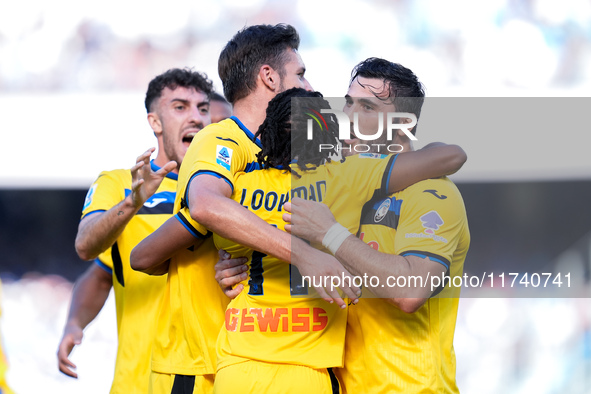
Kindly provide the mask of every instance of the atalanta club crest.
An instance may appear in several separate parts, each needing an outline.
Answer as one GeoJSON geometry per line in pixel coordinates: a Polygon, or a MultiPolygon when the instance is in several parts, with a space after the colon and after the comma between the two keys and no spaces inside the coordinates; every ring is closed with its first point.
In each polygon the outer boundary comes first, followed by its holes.
{"type": "Polygon", "coordinates": [[[383,220],[386,215],[388,212],[391,205],[391,201],[388,197],[388,199],[384,200],[378,208],[374,216],[374,220],[377,224],[378,223],[383,220]]]}

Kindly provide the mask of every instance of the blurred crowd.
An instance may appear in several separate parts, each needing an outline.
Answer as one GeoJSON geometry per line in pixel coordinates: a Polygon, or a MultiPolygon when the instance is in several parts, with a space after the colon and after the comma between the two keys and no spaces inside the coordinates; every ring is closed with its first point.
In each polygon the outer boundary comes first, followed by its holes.
{"type": "Polygon", "coordinates": [[[331,68],[327,61],[355,63],[368,56],[379,56],[401,62],[415,70],[430,90],[437,92],[456,87],[471,89],[498,87],[544,89],[573,89],[591,85],[591,3],[584,0],[496,0],[484,2],[421,0],[317,1],[301,0],[287,4],[276,0],[220,1],[207,0],[196,2],[180,1],[177,7],[161,7],[155,1],[121,3],[109,0],[98,6],[82,5],[62,0],[58,4],[29,0],[0,5],[0,88],[1,92],[109,91],[142,90],[146,80],[170,67],[192,65],[217,78],[217,57],[222,46],[235,31],[248,24],[287,22],[297,27],[302,37],[302,52],[322,53],[325,67],[322,83],[330,83],[331,68]]]}

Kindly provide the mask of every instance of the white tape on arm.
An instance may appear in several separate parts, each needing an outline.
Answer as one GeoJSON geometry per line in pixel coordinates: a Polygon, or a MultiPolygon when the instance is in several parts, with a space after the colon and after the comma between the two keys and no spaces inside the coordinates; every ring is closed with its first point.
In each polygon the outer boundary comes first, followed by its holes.
{"type": "Polygon", "coordinates": [[[334,255],[345,240],[348,236],[352,235],[346,228],[338,223],[335,223],[327,232],[324,237],[322,241],[322,245],[330,251],[334,255]]]}

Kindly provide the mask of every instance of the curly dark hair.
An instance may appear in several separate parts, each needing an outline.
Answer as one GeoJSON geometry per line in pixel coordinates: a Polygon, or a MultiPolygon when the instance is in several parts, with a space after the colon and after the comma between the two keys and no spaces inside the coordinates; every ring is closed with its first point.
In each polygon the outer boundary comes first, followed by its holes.
{"type": "Polygon", "coordinates": [[[237,32],[221,51],[218,62],[218,73],[222,81],[224,93],[227,100],[233,104],[238,100],[245,97],[256,88],[256,76],[261,66],[267,64],[277,71],[282,79],[285,73],[284,67],[287,60],[286,49],[298,49],[300,41],[299,36],[295,28],[287,24],[279,24],[277,25],[256,25],[247,27],[237,32]]]}
{"type": "Polygon", "coordinates": [[[173,68],[157,76],[150,81],[146,94],[145,101],[145,106],[148,113],[152,111],[152,103],[160,97],[164,89],[167,88],[174,90],[178,87],[191,88],[202,92],[208,96],[213,93],[213,85],[205,73],[198,72],[188,68],[183,69],[173,68]]]}
{"type": "MultiPolygon", "coordinates": [[[[420,115],[425,95],[424,85],[420,82],[415,74],[409,69],[399,64],[383,59],[373,57],[365,60],[358,64],[353,70],[351,76],[350,85],[354,82],[357,77],[372,78],[383,80],[385,84],[384,87],[390,90],[387,100],[391,98],[398,112],[406,112],[415,114],[418,120],[420,115]]],[[[381,92],[374,92],[374,95],[382,100],[385,100],[378,96],[381,92]]],[[[416,125],[412,130],[413,136],[416,132],[416,125]]]]}
{"type": "Polygon", "coordinates": [[[332,115],[323,114],[326,121],[326,131],[313,121],[313,137],[309,141],[307,135],[307,123],[310,118],[309,113],[313,110],[319,113],[321,109],[330,109],[329,104],[320,92],[310,92],[300,88],[291,88],[279,94],[270,101],[266,111],[266,118],[259,128],[255,136],[260,138],[262,149],[257,155],[257,159],[262,168],[281,168],[291,171],[289,164],[296,159],[298,167],[302,170],[311,169],[331,160],[330,156],[337,153],[338,137],[338,125],[332,115]],[[319,149],[320,144],[332,145],[333,149],[319,149]],[[296,101],[292,98],[301,98],[296,101]]]}

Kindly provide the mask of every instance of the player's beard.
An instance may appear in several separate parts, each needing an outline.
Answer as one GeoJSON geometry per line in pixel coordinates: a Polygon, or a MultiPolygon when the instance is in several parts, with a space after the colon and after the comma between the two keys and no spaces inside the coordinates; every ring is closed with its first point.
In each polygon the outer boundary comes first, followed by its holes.
{"type": "MultiPolygon", "coordinates": [[[[285,87],[284,83],[285,75],[285,69],[283,69],[282,72],[279,73],[280,82],[279,83],[279,90],[277,94],[281,93],[287,90],[285,87]]],[[[284,65],[283,67],[285,67],[284,65]]]]}
{"type": "Polygon", "coordinates": [[[166,155],[169,161],[173,160],[177,162],[177,169],[179,168],[186,152],[185,148],[181,141],[180,145],[173,137],[168,135],[167,133],[163,133],[163,148],[166,155]]]}

